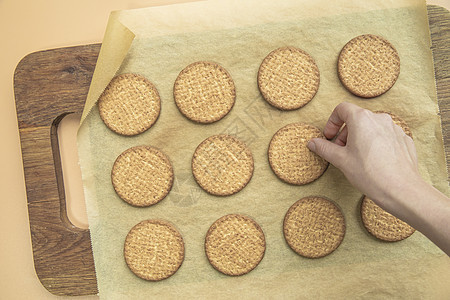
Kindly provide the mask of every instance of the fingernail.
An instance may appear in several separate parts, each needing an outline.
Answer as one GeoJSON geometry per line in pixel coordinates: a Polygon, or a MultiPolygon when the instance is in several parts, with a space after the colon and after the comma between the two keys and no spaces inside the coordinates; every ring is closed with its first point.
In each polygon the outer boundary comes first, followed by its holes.
{"type": "Polygon", "coordinates": [[[315,152],[315,144],[311,139],[307,144],[307,146],[311,151],[315,152]]]}

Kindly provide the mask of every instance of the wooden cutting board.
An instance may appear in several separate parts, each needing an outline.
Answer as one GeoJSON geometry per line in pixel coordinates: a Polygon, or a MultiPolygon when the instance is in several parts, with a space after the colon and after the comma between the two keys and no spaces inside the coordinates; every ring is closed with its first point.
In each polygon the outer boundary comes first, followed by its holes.
{"type": "MultiPolygon", "coordinates": [[[[82,112],[100,48],[100,44],[56,49],[32,53],[22,59],[15,70],[14,79],[14,88],[25,178],[34,263],[37,275],[44,287],[55,295],[80,295],[97,294],[97,285],[89,230],[80,229],[71,224],[67,216],[63,179],[57,133],[58,124],[66,114],[82,112]]],[[[428,6],[429,21],[431,32],[437,89],[447,162],[450,154],[450,47],[450,12],[439,6],[428,6]]]]}

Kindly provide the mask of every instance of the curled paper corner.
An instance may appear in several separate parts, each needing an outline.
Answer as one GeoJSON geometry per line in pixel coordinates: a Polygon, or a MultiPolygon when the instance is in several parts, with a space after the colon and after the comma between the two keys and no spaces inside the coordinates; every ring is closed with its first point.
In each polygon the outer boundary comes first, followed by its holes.
{"type": "Polygon", "coordinates": [[[113,11],[110,15],[95,69],[93,75],[80,122],[80,128],[92,109],[96,104],[101,94],[119,69],[124,59],[127,54],[134,39],[135,35],[132,31],[119,20],[120,11],[113,11]]]}

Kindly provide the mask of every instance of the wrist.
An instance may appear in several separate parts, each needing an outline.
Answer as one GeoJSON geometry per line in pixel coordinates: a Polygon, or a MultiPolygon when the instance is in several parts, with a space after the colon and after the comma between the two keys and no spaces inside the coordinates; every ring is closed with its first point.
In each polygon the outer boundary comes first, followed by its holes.
{"type": "Polygon", "coordinates": [[[402,179],[395,180],[395,179],[390,180],[390,184],[386,187],[384,199],[381,203],[384,209],[414,227],[411,223],[416,221],[418,217],[418,213],[420,212],[420,207],[424,205],[424,201],[429,193],[430,188],[432,188],[429,184],[425,182],[421,176],[419,174],[410,177],[406,180],[402,179]]]}
{"type": "Polygon", "coordinates": [[[439,201],[447,197],[445,196],[422,178],[418,176],[415,178],[410,180],[400,189],[395,193],[392,194],[389,202],[391,205],[392,214],[406,222],[419,231],[428,230],[433,222],[429,222],[437,217],[441,202],[439,201]]]}

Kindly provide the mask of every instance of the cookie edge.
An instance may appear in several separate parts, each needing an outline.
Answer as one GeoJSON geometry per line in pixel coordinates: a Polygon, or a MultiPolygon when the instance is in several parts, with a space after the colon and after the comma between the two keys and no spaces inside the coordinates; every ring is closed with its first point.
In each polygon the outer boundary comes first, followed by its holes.
{"type": "Polygon", "coordinates": [[[113,188],[115,192],[119,197],[122,200],[126,203],[134,207],[141,208],[149,207],[158,204],[168,196],[173,187],[175,175],[173,166],[168,156],[162,151],[155,147],[147,145],[137,145],[139,146],[134,146],[127,149],[122,152],[115,160],[111,169],[110,177],[113,188]],[[137,148],[144,148],[148,149],[155,150],[162,155],[163,159],[167,162],[171,169],[170,184],[165,195],[161,199],[154,203],[143,205],[138,205],[133,203],[126,199],[118,192],[114,183],[114,176],[115,172],[114,171],[116,163],[122,155],[124,155],[129,152],[137,148]]]}
{"type": "Polygon", "coordinates": [[[205,60],[206,61],[199,61],[191,63],[183,68],[179,73],[176,78],[173,86],[172,93],[175,105],[180,113],[187,119],[192,122],[196,124],[201,124],[206,125],[214,123],[219,121],[226,117],[231,111],[233,109],[236,102],[237,95],[236,90],[236,85],[230,73],[220,64],[213,61],[209,61],[205,60]],[[177,98],[175,90],[178,83],[178,79],[182,74],[186,73],[188,68],[192,66],[200,63],[217,66],[227,75],[231,82],[233,87],[233,102],[229,110],[223,115],[219,118],[215,120],[209,121],[200,121],[192,119],[188,116],[178,106],[176,98],[177,98]]]}
{"type": "Polygon", "coordinates": [[[328,161],[324,160],[326,163],[326,165],[323,171],[320,175],[313,179],[300,184],[292,182],[287,181],[283,179],[279,176],[278,172],[276,172],[272,165],[270,151],[271,153],[272,146],[272,142],[275,136],[283,129],[289,126],[295,125],[299,125],[311,127],[318,129],[321,134],[321,138],[326,139],[326,138],[321,130],[317,127],[313,125],[305,123],[299,122],[293,122],[295,123],[290,123],[282,127],[275,132],[272,137],[269,143],[269,146],[267,151],[267,155],[269,163],[269,165],[271,169],[278,179],[283,182],[294,186],[303,186],[313,182],[317,180],[325,173],[328,168],[330,164],[328,161]]]}
{"type": "Polygon", "coordinates": [[[139,222],[132,227],[128,232],[125,238],[123,250],[124,259],[129,270],[136,276],[142,279],[147,281],[156,282],[164,280],[169,278],[179,271],[184,261],[185,257],[185,246],[183,237],[181,233],[175,225],[168,221],[161,219],[148,219],[139,222]],[[128,237],[132,230],[139,225],[145,224],[148,223],[160,225],[163,225],[167,227],[172,231],[176,233],[181,242],[181,246],[182,258],[174,272],[168,276],[160,279],[148,279],[140,276],[134,272],[127,260],[127,257],[125,252],[125,248],[127,243],[128,237]]]}
{"type": "Polygon", "coordinates": [[[297,47],[293,46],[284,46],[275,49],[265,56],[260,65],[258,69],[257,78],[257,85],[260,92],[263,98],[267,103],[273,107],[282,111],[292,111],[297,110],[305,106],[313,100],[317,93],[319,89],[320,85],[320,71],[316,62],[314,58],[307,52],[297,47]],[[293,49],[297,52],[300,52],[306,55],[312,59],[314,65],[317,70],[318,75],[317,86],[316,90],[314,94],[309,101],[298,106],[292,107],[293,108],[288,108],[281,106],[276,105],[272,100],[269,100],[270,97],[261,89],[262,84],[261,81],[261,72],[263,65],[269,57],[272,57],[276,51],[286,50],[284,49],[293,49]]]}
{"type": "Polygon", "coordinates": [[[337,69],[338,77],[341,83],[345,88],[348,91],[352,94],[358,97],[360,97],[366,99],[370,99],[375,98],[382,95],[386,93],[394,86],[397,81],[400,74],[401,66],[400,56],[399,55],[397,49],[388,40],[381,36],[373,34],[363,34],[358,36],[357,36],[348,41],[343,47],[339,53],[337,61],[337,69]],[[390,46],[394,50],[399,63],[398,72],[395,79],[390,87],[384,91],[380,93],[372,95],[364,95],[360,93],[358,93],[350,89],[349,88],[344,82],[341,76],[342,70],[341,72],[341,68],[340,61],[341,55],[346,47],[354,40],[358,38],[365,37],[363,36],[376,37],[381,39],[390,46]]]}
{"type": "Polygon", "coordinates": [[[158,90],[154,84],[148,79],[144,76],[136,73],[123,73],[113,77],[101,94],[99,96],[97,105],[98,107],[100,117],[107,128],[114,132],[114,133],[118,134],[122,136],[129,136],[129,137],[138,135],[150,129],[158,120],[161,113],[161,97],[158,90]],[[147,126],[149,127],[136,131],[132,133],[124,133],[114,130],[109,123],[105,121],[104,117],[103,112],[100,107],[102,102],[101,100],[104,94],[109,89],[109,85],[114,81],[126,76],[129,76],[143,79],[147,83],[151,90],[153,90],[157,96],[158,100],[158,110],[157,115],[153,122],[147,126]]]}
{"type": "Polygon", "coordinates": [[[219,218],[211,224],[205,236],[204,247],[205,255],[209,263],[213,268],[219,272],[228,276],[237,277],[245,275],[249,273],[255,269],[260,264],[264,257],[267,247],[266,238],[261,226],[251,217],[247,215],[239,213],[232,213],[223,216],[219,218]],[[261,257],[255,266],[245,272],[238,274],[232,274],[221,270],[214,265],[211,261],[208,255],[207,245],[208,239],[213,229],[213,226],[217,224],[219,221],[221,222],[230,217],[241,217],[248,220],[255,225],[257,231],[261,233],[264,241],[264,245],[261,257]]]}
{"type": "Polygon", "coordinates": [[[347,229],[346,219],[342,209],[335,201],[328,198],[324,196],[315,195],[311,195],[302,198],[298,200],[291,205],[287,211],[283,220],[283,236],[286,243],[292,251],[298,255],[299,255],[306,258],[315,259],[322,258],[331,254],[337,250],[339,248],[343,241],[345,237],[347,229]],[[297,206],[299,202],[303,200],[304,199],[308,199],[310,198],[320,198],[326,200],[334,205],[338,210],[341,214],[343,218],[343,233],[341,238],[339,242],[336,247],[332,251],[319,256],[309,256],[302,254],[298,253],[291,245],[286,237],[286,222],[290,213],[294,206],[297,206]]]}
{"type": "Polygon", "coordinates": [[[230,196],[236,194],[241,191],[249,184],[253,177],[254,173],[254,167],[255,169],[254,162],[254,158],[250,148],[242,141],[236,137],[232,135],[228,134],[216,134],[218,135],[213,135],[208,137],[201,142],[196,148],[193,155],[192,154],[191,165],[191,172],[196,182],[201,189],[209,194],[214,196],[225,197],[230,196]],[[194,160],[197,156],[197,151],[200,147],[202,145],[207,142],[210,138],[217,137],[219,137],[222,136],[230,137],[239,143],[243,145],[250,155],[252,164],[251,174],[247,182],[239,189],[233,189],[233,191],[232,192],[228,194],[224,193],[215,193],[207,189],[200,183],[195,174],[194,169],[194,160]]]}

